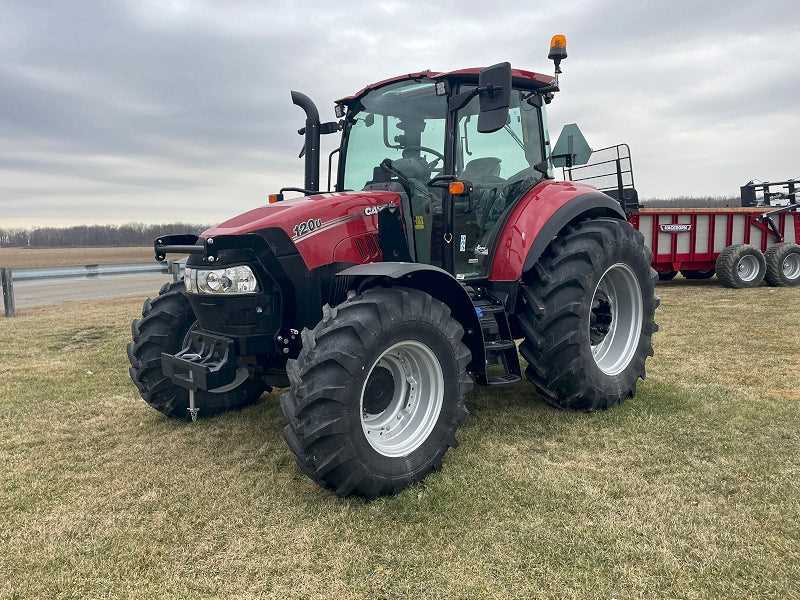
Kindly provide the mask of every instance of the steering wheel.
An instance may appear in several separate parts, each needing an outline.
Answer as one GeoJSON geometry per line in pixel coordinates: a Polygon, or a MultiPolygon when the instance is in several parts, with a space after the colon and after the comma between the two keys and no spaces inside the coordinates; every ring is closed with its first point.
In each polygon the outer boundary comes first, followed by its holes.
{"type": "Polygon", "coordinates": [[[437,164],[445,159],[444,155],[440,152],[431,148],[423,146],[407,146],[403,149],[408,150],[417,150],[426,152],[434,155],[437,159],[427,164],[428,164],[428,168],[432,171],[437,170],[441,170],[441,168],[437,169],[435,168],[437,164]]]}

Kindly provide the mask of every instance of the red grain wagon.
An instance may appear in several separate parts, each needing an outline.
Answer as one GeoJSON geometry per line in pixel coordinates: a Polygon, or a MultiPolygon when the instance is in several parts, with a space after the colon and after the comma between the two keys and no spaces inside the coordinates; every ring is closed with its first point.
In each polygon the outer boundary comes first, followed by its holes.
{"type": "Polygon", "coordinates": [[[665,206],[640,205],[634,183],[630,151],[626,143],[594,151],[590,161],[583,165],[563,167],[565,179],[595,183],[600,190],[620,201],[627,213],[629,222],[643,234],[646,245],[652,250],[652,265],[662,280],[670,280],[680,272],[686,279],[708,279],[717,276],[722,284],[733,288],[756,287],[764,281],[773,286],[795,286],[800,284],[800,181],[749,183],[741,187],[740,206],[682,206],[678,203],[669,203],[665,206]]]}

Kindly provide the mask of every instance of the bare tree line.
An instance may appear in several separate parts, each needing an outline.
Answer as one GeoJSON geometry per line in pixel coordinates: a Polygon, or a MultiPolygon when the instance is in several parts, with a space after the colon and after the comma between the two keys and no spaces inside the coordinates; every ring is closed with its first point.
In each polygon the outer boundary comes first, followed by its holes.
{"type": "Polygon", "coordinates": [[[141,246],[150,246],[156,237],[171,233],[199,233],[209,227],[205,225],[175,223],[152,225],[136,223],[121,225],[96,225],[63,227],[38,227],[30,229],[0,229],[0,247],[20,247],[43,248],[78,247],[141,246]]]}

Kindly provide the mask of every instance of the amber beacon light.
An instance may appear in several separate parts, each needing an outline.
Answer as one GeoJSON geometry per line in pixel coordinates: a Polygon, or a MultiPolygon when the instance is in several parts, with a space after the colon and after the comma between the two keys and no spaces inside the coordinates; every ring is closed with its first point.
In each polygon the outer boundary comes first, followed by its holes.
{"type": "Polygon", "coordinates": [[[560,62],[567,57],[567,42],[565,34],[557,34],[551,37],[550,48],[548,58],[554,61],[556,68],[556,72],[560,74],[560,62]]]}

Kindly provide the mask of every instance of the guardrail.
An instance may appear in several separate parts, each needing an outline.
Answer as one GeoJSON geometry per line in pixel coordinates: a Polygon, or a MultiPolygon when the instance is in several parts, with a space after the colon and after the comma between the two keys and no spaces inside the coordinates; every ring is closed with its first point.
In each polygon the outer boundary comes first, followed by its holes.
{"type": "Polygon", "coordinates": [[[177,261],[168,261],[163,264],[135,264],[89,265],[77,267],[25,269],[0,268],[0,282],[4,303],[5,317],[15,317],[14,282],[44,280],[68,278],[87,278],[146,273],[164,273],[172,276],[173,281],[177,282],[181,278],[184,263],[177,261]]]}

